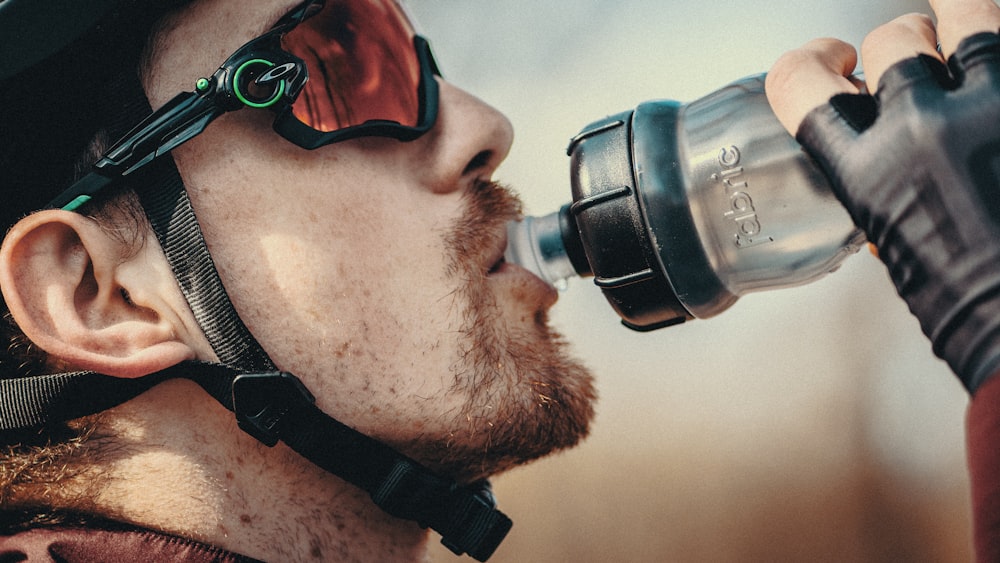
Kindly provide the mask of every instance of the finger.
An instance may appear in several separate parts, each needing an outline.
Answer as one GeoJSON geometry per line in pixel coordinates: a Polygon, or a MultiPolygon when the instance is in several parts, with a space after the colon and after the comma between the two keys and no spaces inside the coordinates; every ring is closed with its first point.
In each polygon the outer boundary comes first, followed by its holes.
{"type": "Polygon", "coordinates": [[[805,116],[813,109],[828,102],[834,95],[841,93],[858,93],[858,86],[849,78],[857,65],[857,54],[853,47],[846,43],[833,39],[818,39],[810,42],[798,49],[791,51],[780,57],[767,74],[765,88],[769,102],[779,120],[789,132],[794,135],[805,116]]]}
{"type": "Polygon", "coordinates": [[[930,0],[931,5],[937,17],[938,23],[938,40],[941,46],[941,51],[945,58],[950,57],[955,51],[961,40],[976,33],[987,31],[996,33],[1000,28],[1000,9],[997,5],[995,0],[930,0]]]}
{"type": "Polygon", "coordinates": [[[925,54],[940,58],[937,48],[937,35],[932,20],[924,14],[909,14],[897,18],[875,29],[866,36],[861,47],[862,62],[868,84],[877,89],[881,77],[889,67],[902,60],[912,58],[920,54],[925,54]]]}

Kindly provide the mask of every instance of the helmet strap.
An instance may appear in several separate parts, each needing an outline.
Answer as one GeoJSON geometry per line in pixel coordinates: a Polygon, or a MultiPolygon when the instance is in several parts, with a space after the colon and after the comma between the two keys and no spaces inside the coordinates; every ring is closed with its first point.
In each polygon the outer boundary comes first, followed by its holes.
{"type": "MultiPolygon", "coordinates": [[[[182,292],[202,330],[222,363],[236,368],[253,371],[274,370],[274,364],[238,316],[226,292],[205,242],[193,208],[171,154],[165,154],[135,172],[122,178],[123,187],[135,191],[163,250],[182,292]]],[[[129,129],[153,112],[136,72],[123,72],[110,86],[105,99],[110,107],[104,114],[112,117],[107,133],[112,140],[126,136],[129,129]]]]}

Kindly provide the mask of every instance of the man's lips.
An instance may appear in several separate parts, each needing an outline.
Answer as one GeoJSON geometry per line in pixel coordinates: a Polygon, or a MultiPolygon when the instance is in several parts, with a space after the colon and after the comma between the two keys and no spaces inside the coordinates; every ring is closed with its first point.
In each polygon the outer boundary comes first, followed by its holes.
{"type": "Polygon", "coordinates": [[[506,256],[508,241],[507,231],[505,227],[502,236],[497,237],[495,246],[486,261],[488,265],[486,276],[496,283],[511,290],[527,303],[532,303],[537,307],[545,309],[552,306],[558,298],[558,294],[555,288],[531,271],[514,262],[508,262],[506,256]]]}
{"type": "Polygon", "coordinates": [[[504,223],[498,237],[492,237],[492,247],[488,253],[485,262],[487,266],[485,274],[490,275],[499,272],[506,262],[505,256],[508,244],[508,238],[505,224],[504,223]]]}
{"type": "Polygon", "coordinates": [[[498,260],[491,266],[487,272],[487,276],[498,272],[506,263],[505,257],[501,256],[499,260],[498,260]]]}

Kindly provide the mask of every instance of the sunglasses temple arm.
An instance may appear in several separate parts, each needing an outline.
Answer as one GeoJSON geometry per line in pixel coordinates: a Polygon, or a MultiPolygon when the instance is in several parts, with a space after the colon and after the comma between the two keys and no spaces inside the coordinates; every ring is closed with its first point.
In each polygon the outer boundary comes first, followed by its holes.
{"type": "Polygon", "coordinates": [[[48,207],[75,210],[90,200],[116,180],[134,172],[199,134],[216,118],[226,112],[227,108],[222,107],[211,97],[188,91],[176,96],[134,128],[103,155],[90,172],[50,202],[48,207]]]}

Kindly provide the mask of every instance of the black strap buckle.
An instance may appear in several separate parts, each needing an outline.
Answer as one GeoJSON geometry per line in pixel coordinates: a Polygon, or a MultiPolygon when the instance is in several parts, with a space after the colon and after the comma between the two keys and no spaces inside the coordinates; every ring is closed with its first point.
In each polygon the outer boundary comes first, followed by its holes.
{"type": "Polygon", "coordinates": [[[442,535],[441,543],[459,556],[465,553],[480,561],[487,561],[512,528],[512,520],[498,509],[487,480],[468,486],[462,486],[433,474],[407,459],[400,459],[377,489],[370,493],[376,504],[388,513],[398,517],[417,521],[423,527],[430,527],[442,535]]]}
{"type": "Polygon", "coordinates": [[[232,385],[233,408],[240,428],[269,447],[275,445],[281,437],[281,423],[286,414],[297,405],[312,405],[316,400],[297,377],[287,372],[268,372],[270,373],[242,374],[235,378],[232,385]]]}

